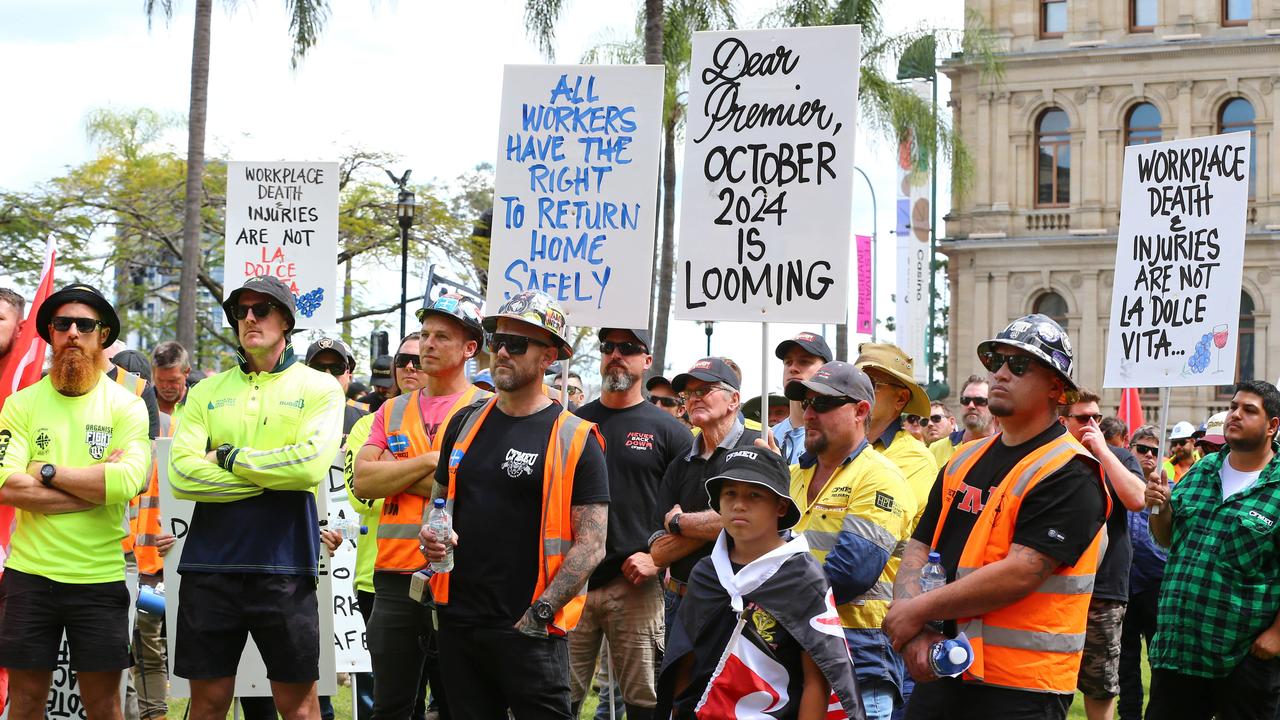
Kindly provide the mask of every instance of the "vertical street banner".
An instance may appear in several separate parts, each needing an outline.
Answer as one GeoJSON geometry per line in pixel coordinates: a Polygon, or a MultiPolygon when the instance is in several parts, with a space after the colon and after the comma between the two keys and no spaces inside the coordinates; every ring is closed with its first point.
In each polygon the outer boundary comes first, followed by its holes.
{"type": "Polygon", "coordinates": [[[541,290],[561,304],[573,325],[647,328],[649,321],[663,101],[663,66],[507,65],[504,72],[495,181],[495,196],[486,305],[493,312],[508,298],[525,290],[541,290]]]}
{"type": "MultiPolygon", "coordinates": [[[[932,172],[930,168],[916,165],[914,140],[908,135],[899,145],[897,168],[896,229],[897,247],[896,344],[915,360],[915,379],[920,382],[928,381],[928,365],[925,361],[928,329],[931,319],[929,314],[931,269],[930,262],[930,235],[932,219],[931,196],[932,172]]],[[[912,80],[909,88],[919,96],[931,102],[931,89],[926,81],[912,80]]]]}
{"type": "Polygon", "coordinates": [[[1249,189],[1251,136],[1248,131],[1176,141],[1130,146],[1125,149],[1119,229],[1104,379],[1104,388],[1229,385],[1235,381],[1239,312],[1249,189]]]}
{"type": "Polygon", "coordinates": [[[856,26],[702,32],[694,34],[689,82],[675,318],[686,320],[822,323],[844,323],[848,319],[854,152],[858,102],[860,28],[856,26]]]}
{"type": "Polygon", "coordinates": [[[270,274],[284,282],[294,295],[298,310],[296,320],[297,328],[324,328],[336,325],[339,301],[336,260],[338,249],[338,163],[250,162],[233,161],[227,163],[227,196],[225,230],[224,299],[248,277],[270,274]]]}
{"type": "Polygon", "coordinates": [[[872,252],[873,238],[865,235],[855,235],[856,245],[857,277],[858,281],[857,288],[858,293],[855,332],[868,335],[873,333],[875,320],[873,316],[874,280],[874,273],[872,261],[872,252]]]}
{"type": "MultiPolygon", "coordinates": [[[[195,506],[195,502],[175,499],[169,480],[171,438],[160,438],[155,441],[158,471],[161,517],[163,528],[175,536],[175,543],[164,558],[166,634],[170,679],[169,698],[190,697],[190,683],[172,672],[177,647],[178,603],[182,577],[178,570],[195,506]]],[[[246,642],[236,674],[234,695],[238,697],[262,697],[272,695],[263,659],[251,635],[246,642]]],[[[319,638],[333,637],[334,625],[331,561],[327,553],[322,550],[319,560],[317,595],[319,622],[319,638]]],[[[332,643],[320,642],[318,695],[332,695],[336,693],[335,651],[332,643]]],[[[326,517],[328,492],[317,492],[317,517],[326,517]]]]}

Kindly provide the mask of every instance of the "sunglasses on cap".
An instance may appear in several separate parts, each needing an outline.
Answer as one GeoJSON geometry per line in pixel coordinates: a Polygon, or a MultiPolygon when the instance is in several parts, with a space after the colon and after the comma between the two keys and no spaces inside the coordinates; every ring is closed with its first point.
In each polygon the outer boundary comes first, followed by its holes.
{"type": "Polygon", "coordinates": [[[1159,447],[1136,443],[1131,446],[1135,454],[1155,456],[1159,451],[1159,447]]]}
{"type": "Polygon", "coordinates": [[[998,372],[1003,365],[1007,364],[1012,375],[1020,377],[1025,374],[1034,359],[1031,355],[1012,355],[988,350],[978,354],[980,361],[987,370],[992,373],[998,372]]]}
{"type": "Polygon", "coordinates": [[[347,364],[341,363],[312,362],[309,366],[313,369],[338,377],[344,375],[347,371],[347,364]]]}
{"type": "Polygon", "coordinates": [[[975,407],[986,407],[988,404],[988,398],[977,396],[961,396],[960,401],[962,406],[972,405],[975,407]]]}
{"type": "Polygon", "coordinates": [[[102,321],[81,317],[58,316],[51,319],[49,324],[56,332],[65,332],[69,331],[73,323],[79,333],[84,334],[92,332],[98,328],[107,326],[102,321]]]}
{"type": "Polygon", "coordinates": [[[248,304],[240,304],[236,305],[233,311],[233,315],[236,320],[245,320],[251,310],[256,319],[262,319],[268,317],[278,307],[275,303],[268,301],[263,301],[258,303],[248,304]]]}
{"type": "Polygon", "coordinates": [[[642,343],[627,341],[617,343],[609,341],[601,341],[599,345],[599,350],[602,356],[606,356],[612,354],[615,350],[625,356],[632,356],[645,353],[648,351],[642,343]]]}
{"type": "Polygon", "coordinates": [[[393,363],[394,367],[400,369],[405,369],[411,365],[416,369],[420,369],[421,365],[421,360],[418,355],[410,353],[397,353],[394,358],[393,363]]]}
{"type": "Polygon", "coordinates": [[[816,413],[823,414],[830,412],[841,406],[857,402],[856,400],[846,397],[837,397],[818,395],[820,396],[807,397],[800,401],[801,406],[803,410],[813,409],[816,413]]]}
{"type": "Polygon", "coordinates": [[[531,343],[543,347],[552,347],[552,345],[537,339],[522,335],[503,333],[492,333],[488,339],[488,349],[495,354],[505,348],[509,355],[516,356],[525,354],[528,350],[531,343]]]}
{"type": "Polygon", "coordinates": [[[649,399],[652,404],[668,408],[673,408],[678,407],[681,403],[679,399],[677,398],[662,396],[651,396],[649,399]]]}

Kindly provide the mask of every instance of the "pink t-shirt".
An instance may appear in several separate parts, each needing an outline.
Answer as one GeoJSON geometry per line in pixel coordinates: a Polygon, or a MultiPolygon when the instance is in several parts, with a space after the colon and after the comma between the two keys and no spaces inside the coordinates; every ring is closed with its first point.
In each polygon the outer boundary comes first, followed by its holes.
{"type": "MultiPolygon", "coordinates": [[[[448,412],[463,393],[430,397],[423,393],[419,393],[420,412],[423,420],[427,436],[433,442],[438,432],[443,430],[442,424],[448,412]]],[[[387,400],[375,415],[366,445],[376,447],[382,450],[388,450],[385,423],[386,413],[390,412],[392,400],[387,400]]]]}

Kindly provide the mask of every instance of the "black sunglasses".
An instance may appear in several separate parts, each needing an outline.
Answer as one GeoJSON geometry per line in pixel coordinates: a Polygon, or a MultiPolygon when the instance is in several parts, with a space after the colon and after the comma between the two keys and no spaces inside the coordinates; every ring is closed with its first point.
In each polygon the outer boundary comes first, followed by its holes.
{"type": "Polygon", "coordinates": [[[537,339],[522,335],[503,333],[494,333],[488,337],[488,347],[491,352],[496,353],[505,348],[508,354],[512,356],[522,355],[526,353],[531,343],[542,347],[552,347],[552,345],[537,339]]]}
{"type": "Polygon", "coordinates": [[[856,400],[846,397],[816,396],[808,397],[800,401],[801,405],[804,410],[812,409],[816,412],[821,414],[829,412],[841,406],[857,402],[856,400]]]}
{"type": "Polygon", "coordinates": [[[921,424],[923,420],[923,424],[927,425],[929,421],[927,419],[922,419],[922,417],[917,415],[910,414],[905,416],[905,422],[908,424],[921,424]]]}
{"type": "Polygon", "coordinates": [[[1079,424],[1087,424],[1091,419],[1095,422],[1100,422],[1104,417],[1100,414],[1085,414],[1073,414],[1068,416],[1072,418],[1079,424]]]}
{"type": "Polygon", "coordinates": [[[607,341],[601,341],[599,345],[599,350],[602,356],[606,356],[611,354],[616,350],[625,356],[631,356],[646,353],[647,349],[643,344],[629,341],[618,343],[607,341]]]}
{"type": "Polygon", "coordinates": [[[650,396],[650,402],[656,405],[660,405],[667,408],[674,408],[679,406],[680,402],[677,398],[662,396],[650,396]]]}
{"type": "Polygon", "coordinates": [[[1019,377],[1025,374],[1034,358],[1029,355],[1011,355],[989,350],[978,354],[980,361],[987,370],[992,373],[998,372],[1003,365],[1007,364],[1011,373],[1019,377]]]}
{"type": "Polygon", "coordinates": [[[309,365],[313,369],[330,374],[336,377],[341,376],[347,372],[347,365],[344,363],[334,363],[314,362],[309,365]]]}
{"type": "Polygon", "coordinates": [[[405,369],[411,365],[416,369],[420,369],[421,365],[421,361],[418,355],[410,353],[397,353],[393,362],[395,367],[399,369],[405,369]]]}
{"type": "Polygon", "coordinates": [[[1133,444],[1132,447],[1135,453],[1141,455],[1149,455],[1154,456],[1159,452],[1159,448],[1155,446],[1140,444],[1133,444]]]}
{"type": "Polygon", "coordinates": [[[251,310],[256,319],[263,319],[269,316],[276,308],[276,304],[269,301],[264,301],[247,305],[236,304],[233,313],[235,320],[245,320],[251,310]]]}
{"type": "Polygon", "coordinates": [[[944,416],[937,414],[935,414],[926,419],[922,419],[922,423],[926,425],[930,423],[936,424],[940,424],[943,420],[944,416]]]}
{"type": "Polygon", "coordinates": [[[79,317],[57,316],[50,321],[50,326],[57,332],[68,332],[74,323],[78,333],[85,334],[92,332],[100,327],[105,327],[105,323],[94,319],[79,317]]]}
{"type": "Polygon", "coordinates": [[[986,407],[988,404],[988,398],[977,396],[972,397],[968,396],[961,396],[960,400],[961,406],[972,405],[975,407],[986,407]]]}

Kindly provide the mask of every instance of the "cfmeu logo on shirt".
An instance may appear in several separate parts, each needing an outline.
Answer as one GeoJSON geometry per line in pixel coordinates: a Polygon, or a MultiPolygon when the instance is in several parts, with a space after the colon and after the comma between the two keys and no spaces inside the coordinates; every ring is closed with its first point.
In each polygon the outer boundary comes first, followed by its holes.
{"type": "Polygon", "coordinates": [[[512,478],[517,478],[523,475],[531,475],[533,471],[533,467],[539,457],[539,453],[532,453],[522,452],[514,449],[510,449],[507,454],[504,462],[501,467],[512,478]]]}

